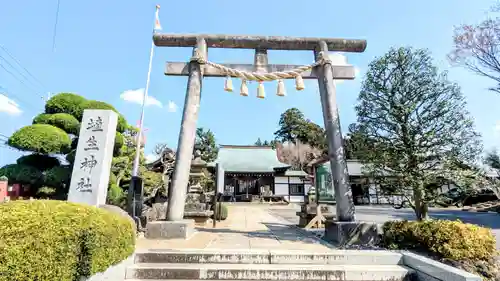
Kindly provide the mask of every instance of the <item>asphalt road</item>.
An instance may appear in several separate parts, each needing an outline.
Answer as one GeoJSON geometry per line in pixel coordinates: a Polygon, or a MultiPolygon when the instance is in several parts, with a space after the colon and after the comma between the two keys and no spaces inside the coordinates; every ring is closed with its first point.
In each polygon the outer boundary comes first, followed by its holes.
{"type": "MultiPolygon", "coordinates": [[[[430,216],[437,219],[441,219],[454,220],[458,219],[464,222],[491,228],[493,233],[497,239],[497,249],[500,249],[500,214],[494,213],[476,213],[450,209],[430,209],[430,216]]],[[[397,210],[391,207],[365,206],[356,206],[356,219],[362,221],[368,221],[382,223],[391,220],[401,219],[414,220],[415,217],[412,209],[403,209],[397,210]]],[[[294,205],[290,205],[286,208],[282,207],[276,208],[271,207],[270,212],[294,224],[298,224],[299,219],[295,213],[300,210],[300,206],[294,205]]]]}

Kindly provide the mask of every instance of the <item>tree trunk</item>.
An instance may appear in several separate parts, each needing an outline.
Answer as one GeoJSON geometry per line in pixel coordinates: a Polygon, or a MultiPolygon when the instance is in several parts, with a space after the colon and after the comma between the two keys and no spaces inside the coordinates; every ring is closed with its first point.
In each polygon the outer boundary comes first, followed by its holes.
{"type": "Polygon", "coordinates": [[[415,209],[414,209],[417,221],[422,221],[428,219],[428,204],[423,199],[423,190],[420,188],[416,188],[414,191],[414,201],[415,209]]]}

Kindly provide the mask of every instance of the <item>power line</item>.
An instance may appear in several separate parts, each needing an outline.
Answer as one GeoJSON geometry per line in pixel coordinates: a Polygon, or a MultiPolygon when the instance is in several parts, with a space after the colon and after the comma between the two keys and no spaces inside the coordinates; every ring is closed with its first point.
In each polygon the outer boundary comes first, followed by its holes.
{"type": "MultiPolygon", "coordinates": [[[[35,95],[45,100],[45,96],[39,92],[46,92],[42,90],[41,91],[40,86],[45,88],[45,85],[38,79],[25,67],[22,64],[4,45],[0,45],[0,49],[12,59],[26,74],[21,71],[14,65],[10,62],[4,56],[0,55],[0,62],[5,62],[0,64],[0,68],[1,68],[10,75],[16,80],[28,89],[35,95]],[[10,69],[6,67],[8,65],[10,69]],[[29,84],[26,82],[31,82],[29,84]],[[22,78],[18,77],[21,76],[22,78]]],[[[10,94],[15,95],[18,100],[25,104],[30,108],[34,109],[35,107],[30,103],[23,99],[20,95],[10,94]]],[[[7,96],[4,88],[3,94],[7,96]]],[[[0,85],[0,90],[2,88],[0,85]]]]}
{"type": "MultiPolygon", "coordinates": [[[[34,92],[37,92],[37,89],[33,88],[29,85],[27,84],[25,80],[21,79],[14,74],[14,73],[9,70],[1,63],[0,62],[0,67],[2,68],[19,82],[34,92]]],[[[14,69],[16,68],[6,60],[0,54],[0,59],[1,59],[14,69]]],[[[16,72],[22,76],[22,77],[28,81],[30,80],[25,76],[25,75],[18,71],[16,72]]]]}
{"type": "Polygon", "coordinates": [[[35,81],[42,86],[42,88],[46,89],[47,87],[38,79],[25,67],[24,67],[18,59],[13,56],[5,46],[1,45],[0,44],[0,49],[1,49],[18,65],[35,81]]]}
{"type": "Polygon", "coordinates": [[[57,31],[58,22],[60,6],[60,0],[57,0],[57,5],[55,21],[53,32],[53,38],[52,43],[53,41],[52,51],[55,52],[56,39],[57,31]]]}
{"type": "MultiPolygon", "coordinates": [[[[20,95],[15,95],[11,93],[13,92],[8,92],[11,94],[15,96],[17,100],[21,102],[31,109],[32,109],[36,111],[40,110],[38,109],[30,103],[23,99],[22,99],[20,95]]],[[[4,95],[6,97],[10,99],[9,95],[7,93],[8,91],[0,86],[0,95],[4,95]]],[[[1,68],[1,64],[0,66],[1,68]]]]}

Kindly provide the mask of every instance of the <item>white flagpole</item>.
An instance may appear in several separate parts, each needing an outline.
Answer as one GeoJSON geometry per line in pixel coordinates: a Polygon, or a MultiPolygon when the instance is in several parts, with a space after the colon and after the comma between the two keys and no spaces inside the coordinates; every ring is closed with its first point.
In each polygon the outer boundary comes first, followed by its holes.
{"type": "MultiPolygon", "coordinates": [[[[149,64],[146,83],[145,89],[143,95],[143,99],[141,112],[139,124],[139,131],[137,135],[136,146],[136,152],[134,160],[133,167],[132,176],[137,178],[138,174],[139,164],[142,138],[144,119],[145,108],[148,95],[148,91],[149,89],[151,72],[152,68],[152,64],[154,52],[154,42],[152,39],[152,43],[150,51],[149,64]]],[[[158,14],[160,6],[156,4],[155,19],[155,27],[153,33],[159,28],[159,23],[158,14]]]]}

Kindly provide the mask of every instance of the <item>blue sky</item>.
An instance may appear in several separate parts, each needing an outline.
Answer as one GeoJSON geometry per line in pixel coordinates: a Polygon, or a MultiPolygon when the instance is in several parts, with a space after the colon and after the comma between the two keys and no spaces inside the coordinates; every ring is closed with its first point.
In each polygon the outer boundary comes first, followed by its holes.
{"type": "MultiPolygon", "coordinates": [[[[119,98],[124,91],[144,88],[146,78],[155,4],[161,4],[160,18],[164,33],[212,33],[332,37],[365,39],[369,42],[366,51],[360,54],[347,54],[348,62],[359,68],[361,74],[356,80],[342,82],[337,88],[342,125],[344,129],[355,120],[354,107],[364,72],[369,62],[393,46],[412,46],[430,49],[440,70],[450,70],[450,79],[459,83],[468,100],[470,110],[487,148],[496,146],[500,138],[496,130],[499,113],[500,95],[487,91],[492,82],[460,68],[450,68],[445,57],[452,47],[453,26],[465,23],[476,23],[485,18],[493,1],[469,1],[465,0],[443,1],[372,1],[364,0],[340,1],[328,0],[309,2],[293,0],[253,1],[187,1],[141,0],[73,1],[61,0],[55,50],[51,46],[57,1],[20,1],[4,1],[0,14],[0,41],[43,85],[27,83],[28,87],[0,68],[0,85],[9,97],[17,103],[22,113],[17,115],[0,112],[0,134],[9,135],[17,129],[30,123],[33,117],[42,111],[43,102],[40,96],[48,92],[75,92],[88,98],[102,100],[111,103],[134,125],[139,118],[140,105],[119,98]]],[[[298,92],[288,83],[286,97],[275,97],[275,84],[266,85],[267,98],[263,100],[255,98],[255,84],[250,86],[251,95],[245,98],[233,93],[223,92],[223,79],[207,78],[204,82],[198,126],[211,128],[220,144],[252,144],[257,138],[272,139],[279,116],[286,108],[297,107],[310,119],[322,125],[322,115],[316,81],[306,81],[307,90],[298,92]]],[[[156,48],[151,79],[150,94],[163,105],[151,104],[146,110],[145,125],[148,129],[146,154],[160,141],[176,147],[187,78],[163,76],[165,61],[187,61],[192,53],[188,48],[156,48]],[[169,102],[178,105],[176,113],[169,109],[169,102]]],[[[253,50],[209,49],[209,60],[221,63],[253,63],[253,50]]],[[[307,64],[313,61],[312,52],[295,52],[271,51],[269,63],[307,64]]],[[[0,165],[14,161],[20,153],[0,147],[0,165]]],[[[1,57],[0,64],[10,68],[1,57]]],[[[8,58],[0,49],[0,56],[8,58]]]]}

